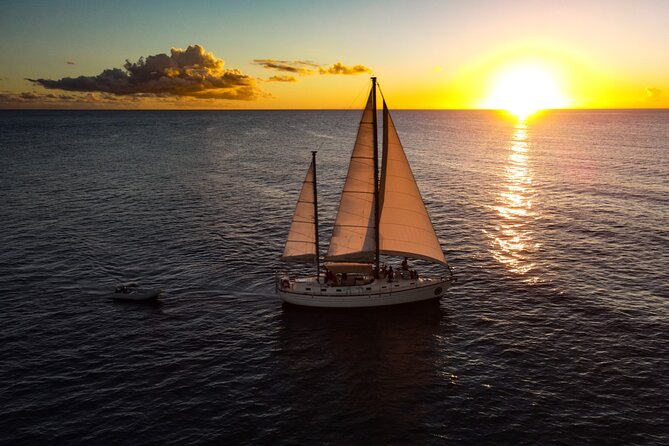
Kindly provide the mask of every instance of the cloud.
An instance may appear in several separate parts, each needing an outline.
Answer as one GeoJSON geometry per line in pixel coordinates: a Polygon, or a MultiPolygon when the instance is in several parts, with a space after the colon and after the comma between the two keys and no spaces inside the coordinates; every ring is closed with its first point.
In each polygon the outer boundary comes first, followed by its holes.
{"type": "Polygon", "coordinates": [[[291,61],[268,59],[257,59],[253,60],[253,64],[264,66],[262,68],[293,73],[301,75],[308,75],[316,73],[314,69],[319,67],[319,66],[308,61],[291,61]]]}
{"type": "MultiPolygon", "coordinates": [[[[261,66],[266,69],[296,74],[300,76],[304,76],[317,74],[326,75],[353,75],[371,72],[371,69],[363,65],[357,65],[350,67],[338,62],[329,66],[322,66],[309,61],[292,61],[268,59],[254,59],[253,63],[261,66]]],[[[272,76],[269,80],[273,80],[276,76],[272,76]]]]}
{"type": "Polygon", "coordinates": [[[75,62],[73,61],[69,61],[69,60],[65,62],[66,64],[71,65],[75,65],[75,62]]]}
{"type": "Polygon", "coordinates": [[[46,103],[65,102],[77,100],[77,96],[62,94],[42,94],[34,92],[23,92],[19,93],[0,93],[0,103],[4,104],[19,103],[31,103],[42,102],[46,103]]]}
{"type": "Polygon", "coordinates": [[[41,99],[42,95],[32,92],[23,92],[18,95],[19,98],[23,100],[37,100],[41,99]]]}
{"type": "MultiPolygon", "coordinates": [[[[101,109],[116,108],[126,109],[131,108],[140,108],[150,100],[149,105],[154,108],[163,105],[171,106],[179,99],[172,96],[168,97],[160,97],[142,94],[121,96],[109,93],[91,92],[82,93],[76,92],[70,94],[44,93],[32,91],[15,93],[4,91],[0,93],[0,109],[29,108],[34,109],[51,108],[60,109],[73,108],[78,109],[82,108],[86,109],[103,108],[101,109]]],[[[200,105],[203,101],[194,100],[200,105]]]]}
{"type": "Polygon", "coordinates": [[[296,82],[297,80],[294,76],[284,75],[273,75],[275,76],[271,76],[268,80],[270,82],[296,82]]]}
{"type": "Polygon", "coordinates": [[[645,92],[646,90],[646,100],[650,102],[659,102],[662,98],[662,92],[659,88],[651,87],[646,87],[645,92]]]}
{"type": "Polygon", "coordinates": [[[371,69],[362,65],[357,65],[350,67],[345,66],[340,61],[328,67],[319,67],[319,73],[322,74],[347,75],[353,75],[371,72],[371,69]]]}
{"type": "Polygon", "coordinates": [[[135,95],[147,95],[159,97],[176,96],[213,99],[253,100],[265,95],[256,84],[256,80],[236,69],[228,69],[224,67],[225,62],[199,45],[190,45],[185,50],[172,48],[170,55],[164,53],[142,57],[136,62],[126,61],[122,69],[118,68],[106,69],[97,76],[66,77],[58,80],[42,79],[26,79],[45,88],[81,92],[99,92],[122,96],[135,95]]]}

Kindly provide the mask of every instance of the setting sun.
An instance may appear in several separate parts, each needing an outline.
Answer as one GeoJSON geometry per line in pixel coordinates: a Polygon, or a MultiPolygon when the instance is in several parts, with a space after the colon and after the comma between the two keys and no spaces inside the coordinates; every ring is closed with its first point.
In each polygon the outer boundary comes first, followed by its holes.
{"type": "Polygon", "coordinates": [[[486,108],[506,110],[523,119],[536,112],[543,109],[560,108],[568,106],[570,101],[564,95],[556,75],[547,68],[538,64],[525,64],[521,65],[515,65],[502,70],[493,76],[490,94],[482,106],[486,108]]]}

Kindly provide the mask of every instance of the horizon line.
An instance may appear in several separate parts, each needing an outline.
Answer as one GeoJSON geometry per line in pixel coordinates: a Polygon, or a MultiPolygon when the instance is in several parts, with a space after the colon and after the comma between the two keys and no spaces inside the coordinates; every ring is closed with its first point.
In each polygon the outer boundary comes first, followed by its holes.
{"type": "MultiPolygon", "coordinates": [[[[356,107],[354,108],[60,108],[56,107],[18,108],[4,108],[0,107],[0,111],[110,111],[213,111],[211,112],[220,111],[356,111],[360,109],[356,107]]],[[[550,108],[537,110],[537,112],[560,111],[626,111],[639,110],[669,111],[669,107],[579,107],[577,108],[550,108]]],[[[503,109],[477,108],[392,108],[396,111],[483,111],[509,113],[509,110],[503,109]]]]}

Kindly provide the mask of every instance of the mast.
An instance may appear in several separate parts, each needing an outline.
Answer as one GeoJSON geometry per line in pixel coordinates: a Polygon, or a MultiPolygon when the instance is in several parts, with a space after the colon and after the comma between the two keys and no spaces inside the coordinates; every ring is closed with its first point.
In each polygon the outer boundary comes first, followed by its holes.
{"type": "Polygon", "coordinates": [[[317,185],[316,155],[317,151],[312,151],[313,180],[314,207],[315,225],[314,223],[315,241],[315,247],[316,253],[315,257],[316,267],[316,272],[317,282],[320,283],[320,275],[319,252],[319,234],[318,227],[319,229],[318,210],[317,185]]]}
{"type": "Polygon", "coordinates": [[[378,277],[380,258],[380,251],[379,223],[380,219],[379,186],[379,176],[378,171],[379,167],[378,146],[377,112],[376,97],[376,77],[371,77],[372,83],[372,112],[373,134],[374,174],[374,189],[375,235],[375,261],[376,277],[378,277]]]}

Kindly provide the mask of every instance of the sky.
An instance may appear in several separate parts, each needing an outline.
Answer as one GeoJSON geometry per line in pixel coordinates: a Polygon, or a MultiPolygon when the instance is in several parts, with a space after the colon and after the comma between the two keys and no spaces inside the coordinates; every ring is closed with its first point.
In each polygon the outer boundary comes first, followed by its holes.
{"type": "Polygon", "coordinates": [[[391,108],[430,109],[506,108],[527,111],[539,108],[669,108],[669,0],[608,1],[566,0],[503,1],[481,0],[459,1],[251,1],[64,1],[0,0],[0,108],[326,109],[359,107],[372,75],[377,77],[391,108]]]}

